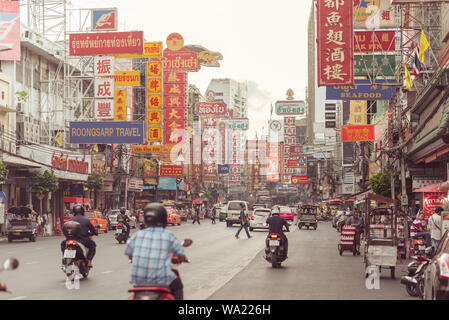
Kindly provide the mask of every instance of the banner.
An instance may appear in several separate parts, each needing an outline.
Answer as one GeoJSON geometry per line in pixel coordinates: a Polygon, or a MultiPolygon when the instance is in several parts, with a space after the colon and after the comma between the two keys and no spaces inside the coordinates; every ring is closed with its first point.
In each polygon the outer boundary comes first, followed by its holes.
{"type": "Polygon", "coordinates": [[[354,39],[353,34],[353,6],[352,1],[341,1],[317,0],[317,45],[318,59],[317,63],[318,69],[318,86],[341,85],[352,85],[354,80],[353,69],[353,53],[354,47],[353,43],[354,39]]]}
{"type": "Polygon", "coordinates": [[[20,1],[0,1],[0,26],[1,24],[0,33],[0,60],[21,61],[21,47],[20,24],[20,1]]]}
{"type": "Polygon", "coordinates": [[[293,185],[302,184],[308,184],[309,182],[307,176],[292,176],[291,181],[291,182],[293,185]]]}
{"type": "Polygon", "coordinates": [[[143,31],[132,31],[130,32],[114,32],[92,33],[75,33],[69,34],[69,42],[70,50],[69,54],[78,56],[87,55],[104,55],[127,54],[142,54],[143,50],[143,31]]]}
{"type": "Polygon", "coordinates": [[[160,168],[160,176],[163,177],[183,177],[183,168],[182,166],[168,165],[161,165],[160,168]]]}
{"type": "Polygon", "coordinates": [[[279,181],[279,144],[277,143],[267,142],[267,181],[269,181],[274,182],[279,181]]]}
{"type": "Polygon", "coordinates": [[[136,145],[132,146],[132,152],[135,153],[158,153],[162,152],[162,146],[158,145],[136,145]]]}
{"type": "Polygon", "coordinates": [[[128,121],[105,121],[103,122],[70,122],[70,143],[83,144],[142,144],[144,140],[144,122],[128,121]]]}
{"type": "Polygon", "coordinates": [[[377,80],[372,85],[370,80],[356,80],[353,86],[326,86],[326,99],[331,100],[389,100],[393,97],[395,93],[395,89],[394,82],[388,83],[388,81],[381,80],[377,80]]]}
{"type": "Polygon", "coordinates": [[[342,126],[342,142],[359,141],[374,141],[374,125],[361,125],[357,126],[349,125],[344,125],[346,126],[342,126]]]}
{"type": "Polygon", "coordinates": [[[395,51],[395,44],[396,46],[395,37],[395,31],[355,31],[355,37],[354,44],[356,53],[363,52],[374,52],[391,51],[395,51]]]}

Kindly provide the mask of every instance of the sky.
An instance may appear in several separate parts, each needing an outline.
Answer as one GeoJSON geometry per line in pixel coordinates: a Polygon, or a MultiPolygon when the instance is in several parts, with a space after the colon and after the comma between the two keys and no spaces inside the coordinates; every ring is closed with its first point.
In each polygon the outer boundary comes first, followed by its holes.
{"type": "Polygon", "coordinates": [[[199,72],[189,74],[189,83],[197,86],[204,95],[211,78],[228,78],[248,82],[248,98],[250,126],[249,138],[253,137],[255,130],[261,135],[263,126],[267,134],[267,123],[270,113],[270,105],[276,101],[285,99],[287,90],[291,88],[295,93],[294,98],[304,101],[307,81],[307,24],[312,0],[162,0],[158,1],[142,0],[72,0],[70,8],[118,8],[119,31],[142,30],[147,41],[163,41],[165,47],[165,39],[171,32],[178,32],[183,36],[185,44],[201,45],[212,51],[220,52],[223,56],[220,68],[209,68],[202,66],[199,72]]]}

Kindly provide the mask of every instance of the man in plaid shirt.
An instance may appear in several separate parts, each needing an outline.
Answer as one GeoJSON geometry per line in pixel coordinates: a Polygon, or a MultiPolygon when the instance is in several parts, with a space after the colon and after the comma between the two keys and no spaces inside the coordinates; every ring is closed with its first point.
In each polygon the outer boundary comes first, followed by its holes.
{"type": "Polygon", "coordinates": [[[132,261],[131,284],[136,285],[148,284],[159,285],[169,287],[176,300],[183,300],[183,286],[181,281],[171,269],[171,253],[179,258],[180,262],[188,261],[181,244],[174,234],[169,230],[164,229],[167,223],[167,214],[165,208],[159,203],[153,203],[146,206],[144,212],[144,216],[145,222],[148,228],[137,232],[130,238],[126,248],[125,253],[132,261]]]}

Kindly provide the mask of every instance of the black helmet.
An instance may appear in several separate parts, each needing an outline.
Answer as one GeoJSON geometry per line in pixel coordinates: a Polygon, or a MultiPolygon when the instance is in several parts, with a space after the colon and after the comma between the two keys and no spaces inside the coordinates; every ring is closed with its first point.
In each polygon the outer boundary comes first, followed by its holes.
{"type": "Polygon", "coordinates": [[[123,214],[127,213],[126,212],[126,208],[125,207],[121,207],[120,209],[120,213],[123,214]]]}
{"type": "Polygon", "coordinates": [[[435,213],[439,213],[444,211],[444,209],[440,206],[439,206],[435,209],[435,213]]]}
{"type": "Polygon", "coordinates": [[[62,230],[67,239],[73,239],[78,237],[81,231],[81,227],[79,223],[75,221],[70,221],[70,220],[65,223],[64,224],[62,230]]]}
{"type": "Polygon", "coordinates": [[[84,216],[84,209],[82,205],[77,204],[77,205],[74,206],[72,210],[74,215],[75,215],[75,216],[80,214],[84,216]]]}
{"type": "Polygon", "coordinates": [[[165,208],[159,203],[155,202],[156,203],[151,203],[146,205],[144,209],[144,220],[147,226],[152,226],[161,227],[165,228],[167,224],[167,212],[165,208]]]}

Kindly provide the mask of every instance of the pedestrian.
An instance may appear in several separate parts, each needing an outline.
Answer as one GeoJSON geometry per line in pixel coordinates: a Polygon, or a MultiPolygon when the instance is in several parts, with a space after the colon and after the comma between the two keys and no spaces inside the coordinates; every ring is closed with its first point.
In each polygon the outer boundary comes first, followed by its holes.
{"type": "Polygon", "coordinates": [[[445,210],[440,206],[435,209],[434,213],[429,219],[429,228],[431,239],[433,249],[434,247],[434,253],[438,247],[439,244],[441,239],[442,227],[441,212],[445,210]]]}
{"type": "Polygon", "coordinates": [[[248,239],[253,237],[249,234],[248,228],[248,224],[249,220],[245,211],[245,205],[246,204],[242,203],[239,205],[241,206],[240,217],[240,221],[241,225],[235,236],[237,240],[238,238],[239,240],[239,234],[243,227],[245,229],[248,239]]]}
{"type": "Polygon", "coordinates": [[[46,227],[48,223],[48,214],[46,213],[44,213],[42,217],[41,229],[41,233],[44,237],[46,234],[46,227]]]}
{"type": "Polygon", "coordinates": [[[215,213],[215,208],[212,208],[211,211],[211,215],[210,213],[212,224],[216,224],[215,218],[216,220],[215,213]]]}
{"type": "Polygon", "coordinates": [[[195,211],[193,215],[193,220],[192,224],[195,224],[193,223],[198,222],[198,224],[200,224],[199,217],[200,211],[199,206],[196,206],[195,209],[195,211]]]}

